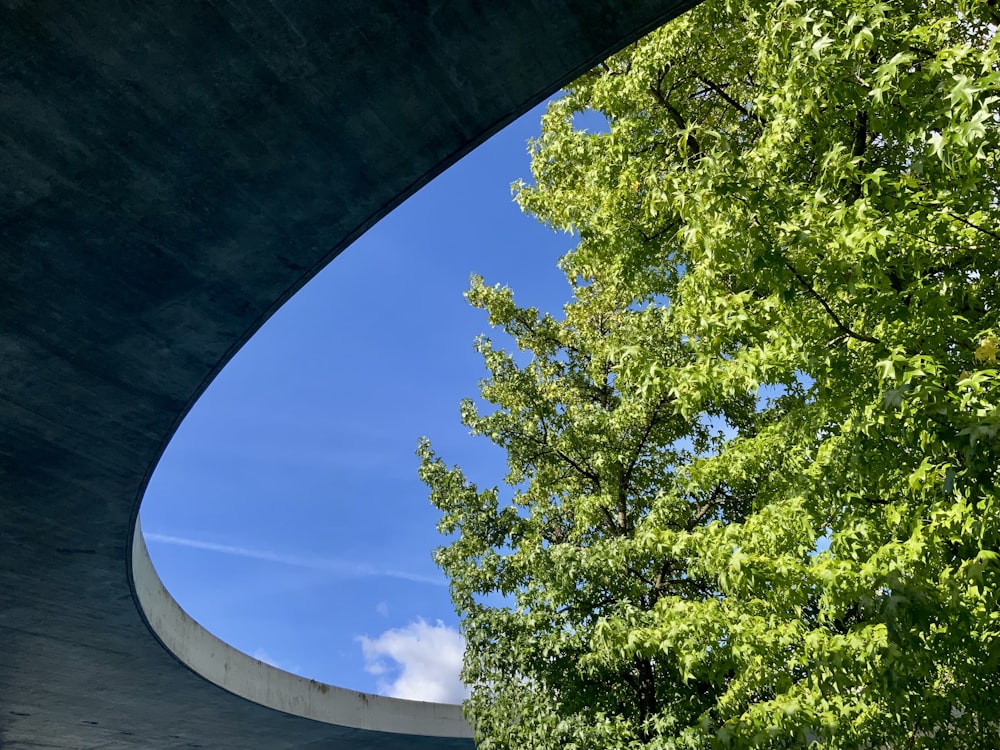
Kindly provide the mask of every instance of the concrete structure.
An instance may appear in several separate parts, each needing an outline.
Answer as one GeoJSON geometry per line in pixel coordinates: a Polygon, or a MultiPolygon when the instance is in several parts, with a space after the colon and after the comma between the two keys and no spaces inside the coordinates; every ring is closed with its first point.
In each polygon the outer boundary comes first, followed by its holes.
{"type": "Polygon", "coordinates": [[[185,0],[181,2],[0,0],[0,748],[219,748],[272,749],[472,747],[457,708],[395,701],[342,690],[286,675],[233,651],[192,623],[163,589],[135,531],[138,506],[148,477],[176,426],[213,376],[269,315],[317,271],[406,196],[518,114],[615,49],[691,4],[694,0],[524,0],[520,2],[413,0],[185,0]]]}

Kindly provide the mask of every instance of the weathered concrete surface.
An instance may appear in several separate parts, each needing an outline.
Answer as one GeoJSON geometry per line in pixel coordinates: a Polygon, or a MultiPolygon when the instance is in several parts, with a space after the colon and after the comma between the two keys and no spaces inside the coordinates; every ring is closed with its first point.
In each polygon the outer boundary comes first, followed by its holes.
{"type": "MultiPolygon", "coordinates": [[[[695,0],[524,0],[517,2],[410,0],[186,0],[182,2],[0,0],[0,749],[40,748],[363,748],[470,747],[469,739],[359,729],[269,709],[219,688],[176,660],[149,631],[131,591],[131,535],[145,482],[179,420],[222,365],[276,308],[327,262],[413,190],[508,121],[589,65],[695,0]]],[[[437,713],[450,722],[448,709],[413,709],[420,722],[437,713]]],[[[417,725],[378,726],[405,732],[417,725]]]]}
{"type": "Polygon", "coordinates": [[[300,677],[265,664],[236,650],[204,629],[182,610],[162,584],[152,565],[138,522],[132,550],[132,571],[133,589],[146,620],[164,646],[181,662],[190,666],[206,679],[250,701],[285,713],[350,728],[438,737],[470,738],[471,729],[463,717],[459,706],[392,699],[328,685],[300,677]]]}

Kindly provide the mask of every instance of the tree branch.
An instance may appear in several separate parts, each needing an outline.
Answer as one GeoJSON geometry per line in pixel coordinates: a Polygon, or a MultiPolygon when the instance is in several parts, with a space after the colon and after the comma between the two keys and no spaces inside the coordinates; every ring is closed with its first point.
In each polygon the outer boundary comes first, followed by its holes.
{"type": "MultiPolygon", "coordinates": [[[[649,90],[655,101],[664,109],[669,113],[677,128],[682,131],[687,130],[688,126],[684,118],[679,111],[676,109],[656,86],[651,86],[649,90]]],[[[687,142],[692,156],[696,157],[700,155],[701,151],[700,144],[695,136],[690,131],[687,135],[687,142]]]]}
{"type": "Polygon", "coordinates": [[[634,450],[629,464],[623,476],[623,482],[626,486],[631,483],[632,475],[637,464],[640,456],[655,426],[659,423],[662,416],[661,410],[670,398],[666,395],[662,395],[654,407],[652,413],[634,450]]]}
{"type": "Polygon", "coordinates": [[[748,118],[756,120],[760,125],[765,125],[766,121],[756,113],[752,112],[737,101],[725,91],[724,87],[699,73],[695,72],[696,77],[718,95],[731,106],[743,115],[748,118]]]}
{"type": "Polygon", "coordinates": [[[953,212],[949,211],[948,215],[954,219],[992,238],[993,239],[1000,240],[1000,234],[980,226],[953,212]]]}
{"type": "Polygon", "coordinates": [[[722,484],[717,484],[713,489],[711,494],[706,502],[702,505],[697,507],[695,513],[692,517],[687,526],[687,531],[692,531],[708,513],[711,510],[718,507],[722,499],[729,499],[729,495],[724,492],[722,484]]]}
{"type": "MultiPolygon", "coordinates": [[[[859,111],[857,116],[852,151],[852,156],[858,158],[863,156],[868,146],[869,136],[868,132],[869,118],[867,112],[863,111],[859,111]]],[[[862,180],[855,180],[852,192],[855,202],[861,198],[862,190],[862,180]]]]}
{"type": "Polygon", "coordinates": [[[853,143],[852,154],[855,157],[863,156],[868,146],[868,129],[869,119],[867,111],[860,111],[857,116],[854,141],[853,143]]]}
{"type": "Polygon", "coordinates": [[[882,340],[855,331],[841,320],[841,319],[828,303],[798,271],[792,265],[787,259],[784,262],[785,267],[791,272],[801,285],[824,309],[834,322],[838,329],[846,336],[870,343],[876,344],[880,344],[882,340]]]}

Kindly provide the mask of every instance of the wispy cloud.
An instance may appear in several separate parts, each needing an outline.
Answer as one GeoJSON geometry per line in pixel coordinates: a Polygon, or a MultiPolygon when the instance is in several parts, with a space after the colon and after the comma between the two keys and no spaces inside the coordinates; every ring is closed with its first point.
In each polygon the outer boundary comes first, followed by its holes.
{"type": "Polygon", "coordinates": [[[464,649],[464,639],[455,629],[445,626],[440,620],[432,626],[420,618],[404,627],[387,630],[375,638],[359,637],[365,659],[365,671],[379,677],[378,688],[381,693],[393,697],[433,702],[458,703],[468,697],[468,690],[459,677],[464,649]]]}
{"type": "Polygon", "coordinates": [[[258,648],[253,652],[252,657],[264,663],[276,668],[281,669],[283,668],[280,662],[276,660],[267,652],[262,648],[258,648]]]}
{"type": "Polygon", "coordinates": [[[226,555],[242,557],[311,570],[324,572],[348,578],[382,577],[399,579],[421,584],[440,586],[447,586],[447,581],[443,577],[419,574],[401,570],[381,567],[360,561],[328,557],[296,555],[240,546],[223,544],[190,538],[144,531],[144,537],[147,543],[157,543],[203,550],[226,555]]]}

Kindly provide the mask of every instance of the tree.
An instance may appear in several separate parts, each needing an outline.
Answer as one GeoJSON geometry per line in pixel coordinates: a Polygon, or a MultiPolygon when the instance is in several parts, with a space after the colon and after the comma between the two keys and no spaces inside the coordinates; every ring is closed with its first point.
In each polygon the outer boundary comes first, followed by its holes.
{"type": "Polygon", "coordinates": [[[534,184],[516,186],[524,210],[581,239],[562,262],[574,296],[559,318],[516,306],[511,291],[474,279],[469,296],[528,358],[479,342],[489,374],[481,389],[490,411],[463,403],[463,422],[507,451],[509,490],[480,489],[421,443],[421,472],[451,540],[436,556],[449,578],[468,644],[463,678],[474,688],[467,709],[483,747],[795,747],[995,747],[1000,655],[1000,517],[997,374],[1000,225],[1000,55],[993,2],[778,2],[710,0],[586,74],[550,106],[533,153],[534,184]],[[573,127],[576,113],[603,113],[609,132],[592,133],[573,127]]]}

